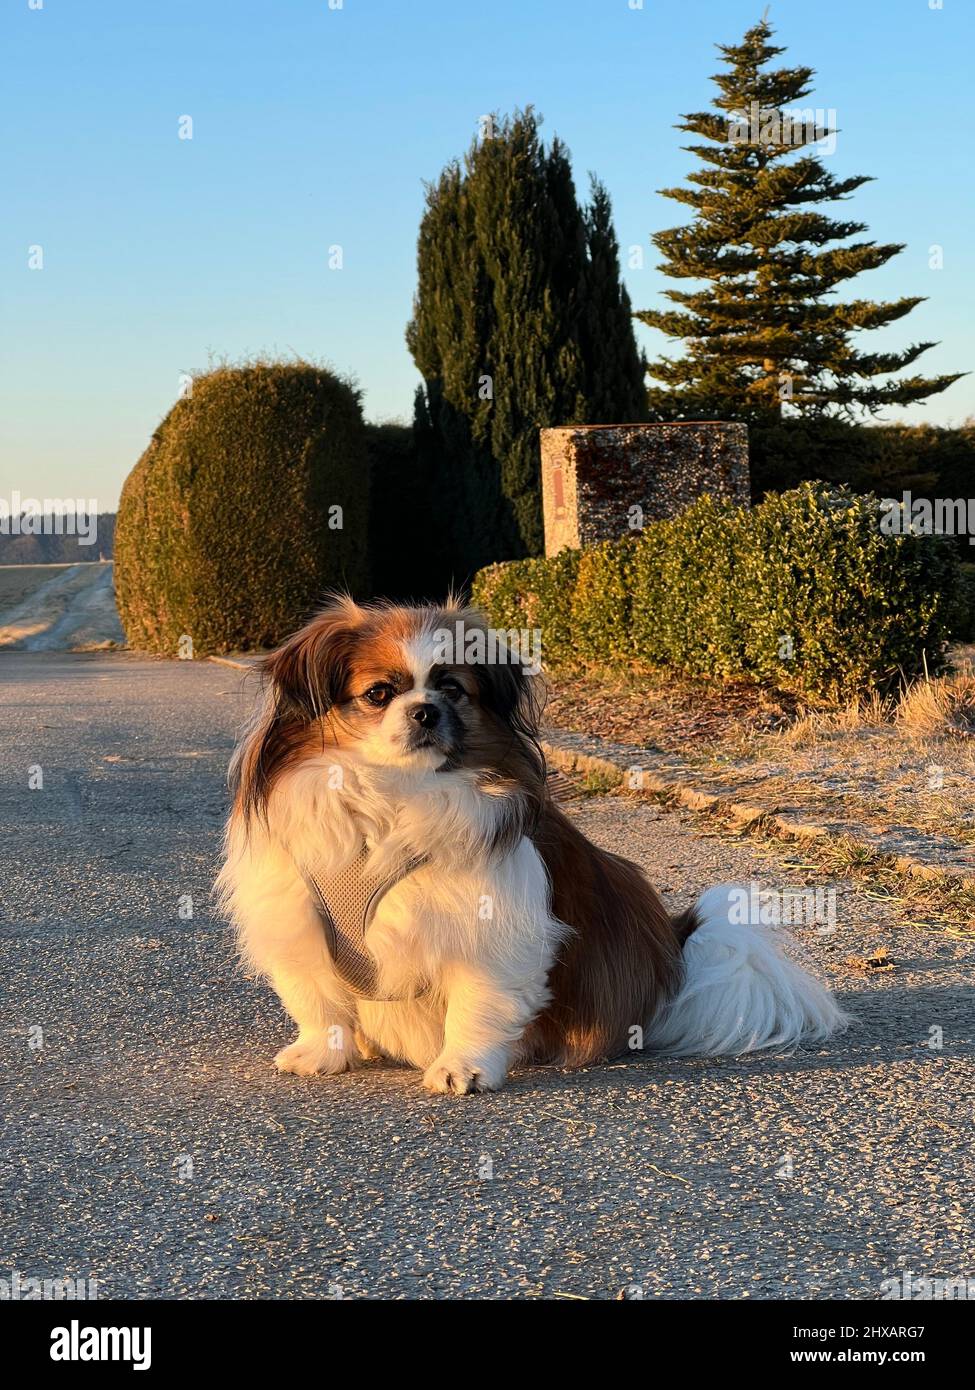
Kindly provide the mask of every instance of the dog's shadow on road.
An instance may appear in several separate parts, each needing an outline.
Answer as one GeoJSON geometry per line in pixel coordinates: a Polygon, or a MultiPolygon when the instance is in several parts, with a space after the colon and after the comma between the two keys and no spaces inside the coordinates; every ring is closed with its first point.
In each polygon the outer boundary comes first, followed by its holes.
{"type": "Polygon", "coordinates": [[[911,1062],[941,1064],[975,1051],[975,1013],[971,990],[963,985],[921,988],[892,984],[880,989],[839,992],[834,997],[851,1019],[848,1028],[823,1043],[815,1043],[787,1051],[768,1050],[735,1057],[669,1057],[646,1050],[575,1070],[540,1067],[516,1069],[506,1084],[513,1089],[545,1088],[547,1078],[558,1089],[573,1077],[602,1078],[608,1085],[622,1072],[642,1075],[646,1080],[679,1078],[691,1069],[709,1074],[728,1072],[742,1076],[805,1072],[839,1072],[911,1062]]]}

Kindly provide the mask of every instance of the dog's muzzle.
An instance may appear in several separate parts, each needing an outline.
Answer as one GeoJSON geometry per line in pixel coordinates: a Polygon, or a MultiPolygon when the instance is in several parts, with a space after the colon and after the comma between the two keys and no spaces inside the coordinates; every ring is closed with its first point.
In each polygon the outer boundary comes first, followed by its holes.
{"type": "Polygon", "coordinates": [[[406,712],[407,725],[406,750],[412,752],[433,749],[442,753],[446,759],[454,759],[462,749],[464,730],[462,723],[455,711],[448,705],[428,701],[411,706],[406,712]]]}

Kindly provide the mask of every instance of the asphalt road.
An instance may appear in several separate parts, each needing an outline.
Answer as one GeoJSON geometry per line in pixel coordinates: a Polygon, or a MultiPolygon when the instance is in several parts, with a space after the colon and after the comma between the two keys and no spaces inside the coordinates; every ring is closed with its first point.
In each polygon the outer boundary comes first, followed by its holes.
{"type": "MultiPolygon", "coordinates": [[[[859,1022],[831,1045],[791,1056],[711,1061],[629,1060],[576,1073],[522,1071],[499,1094],[445,1099],[421,1091],[416,1073],[378,1065],[338,1079],[279,1077],[270,1062],[291,1028],[270,991],[242,976],[209,898],[225,806],[224,773],[236,726],[249,704],[240,674],[212,664],[147,661],[124,655],[0,655],[0,1034],[4,1059],[0,1079],[0,1276],[97,1278],[102,1297],[611,1298],[633,1285],[647,1298],[871,1298],[904,1270],[930,1277],[975,1277],[972,1231],[973,943],[922,930],[893,930],[884,904],[837,880],[837,933],[802,935],[859,1022]],[[867,979],[842,968],[847,954],[886,943],[899,969],[867,979]]],[[[690,821],[629,799],[602,797],[571,806],[592,837],[640,860],[675,906],[729,876],[783,888],[808,881],[769,848],[701,836],[690,821]]]]}

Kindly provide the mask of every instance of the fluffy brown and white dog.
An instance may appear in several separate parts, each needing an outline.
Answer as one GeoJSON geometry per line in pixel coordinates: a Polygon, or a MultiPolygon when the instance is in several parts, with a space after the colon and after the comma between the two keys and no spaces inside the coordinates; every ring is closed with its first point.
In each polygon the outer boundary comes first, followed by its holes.
{"type": "Polygon", "coordinates": [[[461,1094],[499,1088],[513,1063],[586,1064],[640,1045],[672,1055],[737,1053],[825,1038],[845,1021],[828,991],[775,946],[769,931],[732,920],[727,888],[711,889],[691,911],[672,919],[637,866],[591,844],[553,802],[547,790],[532,680],[519,661],[445,661],[440,634],[458,624],[488,634],[481,614],[453,603],[441,607],[359,606],[345,598],[333,602],[265,662],[265,707],[236,752],[231,772],[235,793],[219,886],[247,963],[270,980],[298,1028],[298,1038],[275,1057],[281,1071],[337,1073],[378,1054],[422,1068],[428,1089],[461,1094]],[[356,916],[370,896],[357,969],[367,957],[373,977],[342,967],[321,884],[340,882],[356,916]]]}

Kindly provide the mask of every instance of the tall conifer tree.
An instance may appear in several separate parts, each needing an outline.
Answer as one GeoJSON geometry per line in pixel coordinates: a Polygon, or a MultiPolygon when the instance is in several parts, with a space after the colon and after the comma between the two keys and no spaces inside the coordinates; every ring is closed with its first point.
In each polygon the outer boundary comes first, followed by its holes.
{"type": "Polygon", "coordinates": [[[438,498],[438,543],[448,549],[458,579],[490,561],[540,553],[543,542],[539,478],[538,427],[645,418],[644,364],[634,339],[629,300],[622,285],[608,194],[595,182],[591,207],[579,208],[566,147],[556,138],[547,149],[539,137],[537,116],[530,110],[492,122],[461,163],[452,163],[429,189],[418,240],[418,285],[406,340],[425,383],[417,401],[417,441],[423,457],[431,459],[438,498]]]}
{"type": "Polygon", "coordinates": [[[904,246],[854,239],[867,229],[861,221],[827,217],[818,206],[844,199],[870,180],[866,175],[837,179],[824,166],[815,145],[836,135],[814,112],[798,107],[811,90],[812,68],[768,66],[784,49],[771,44],[772,28],[765,19],[750,29],[739,45],[718,45],[727,68],[715,76],[717,110],[685,115],[677,128],[707,142],[686,147],[705,165],[688,176],[693,187],[667,188],[662,193],[694,210],[691,224],[660,232],[652,240],[666,258],[661,268],[674,279],[706,282],[705,288],[664,291],[676,308],[640,311],[637,318],[685,346],[685,356],[652,362],[649,374],[665,385],[649,390],[650,415],[660,418],[722,417],[770,423],[782,415],[847,415],[915,402],[947,388],[959,375],[893,377],[934,344],[923,341],[900,351],[860,352],[853,344],[854,333],[884,327],[910,312],[923,298],[914,295],[882,304],[859,298],[840,303],[834,292],[863,271],[882,266],[904,246]]]}

